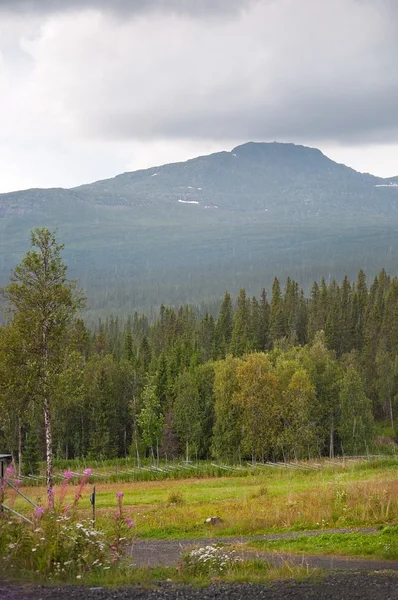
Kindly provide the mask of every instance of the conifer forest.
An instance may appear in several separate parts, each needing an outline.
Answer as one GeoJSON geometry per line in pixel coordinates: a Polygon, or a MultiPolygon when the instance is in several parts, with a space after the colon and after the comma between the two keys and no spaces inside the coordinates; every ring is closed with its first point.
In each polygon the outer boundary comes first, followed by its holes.
{"type": "Polygon", "coordinates": [[[398,412],[398,281],[383,270],[370,282],[361,269],[353,282],[348,279],[314,282],[308,298],[294,279],[275,279],[271,290],[263,290],[260,297],[248,297],[244,289],[234,298],[226,291],[217,314],[197,306],[162,307],[153,318],[136,312],[123,321],[113,315],[89,328],[81,317],[85,295],[69,280],[61,255],[62,248],[46,228],[32,233],[32,249],[15,269],[8,286],[2,290],[8,317],[0,332],[0,446],[11,451],[26,473],[35,473],[50,450],[56,459],[106,459],[130,456],[135,458],[196,460],[209,458],[234,464],[240,461],[290,460],[321,456],[360,455],[372,452],[379,442],[376,425],[381,422],[395,435],[398,412]],[[51,420],[51,440],[47,435],[51,420]]]}

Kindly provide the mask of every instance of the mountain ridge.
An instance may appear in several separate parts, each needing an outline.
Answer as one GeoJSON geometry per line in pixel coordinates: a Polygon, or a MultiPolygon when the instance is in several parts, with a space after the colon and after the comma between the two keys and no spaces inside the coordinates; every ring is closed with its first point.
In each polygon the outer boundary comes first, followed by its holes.
{"type": "Polygon", "coordinates": [[[293,148],[302,151],[311,151],[314,155],[318,155],[337,166],[344,167],[357,174],[374,178],[381,182],[398,181],[398,175],[385,178],[366,172],[358,171],[349,166],[331,159],[318,148],[304,145],[286,142],[258,142],[250,141],[235,147],[230,151],[221,151],[205,155],[201,155],[183,161],[179,161],[157,165],[151,167],[120,173],[114,176],[85,183],[70,187],[52,186],[48,188],[36,187],[25,188],[18,190],[13,190],[6,192],[0,192],[0,198],[6,196],[31,191],[53,191],[57,190],[70,191],[81,189],[91,185],[106,183],[125,176],[148,174],[165,167],[172,167],[182,165],[187,165],[196,161],[209,158],[228,155],[233,155],[242,150],[253,147],[279,147],[285,150],[293,148]]]}
{"type": "Polygon", "coordinates": [[[66,244],[65,254],[72,276],[77,277],[88,291],[92,306],[104,309],[132,306],[141,307],[159,302],[170,303],[218,298],[226,289],[245,287],[249,290],[268,284],[276,273],[300,278],[303,285],[325,272],[338,276],[345,270],[352,275],[362,266],[371,274],[383,266],[393,272],[398,260],[398,244],[394,235],[398,222],[398,186],[393,185],[398,178],[382,178],[362,173],[331,160],[318,149],[292,144],[248,142],[232,149],[179,162],[123,173],[110,178],[70,188],[31,189],[0,194],[0,233],[3,251],[0,262],[0,285],[5,283],[11,269],[27,249],[30,229],[37,226],[58,227],[60,239],[66,244]]]}

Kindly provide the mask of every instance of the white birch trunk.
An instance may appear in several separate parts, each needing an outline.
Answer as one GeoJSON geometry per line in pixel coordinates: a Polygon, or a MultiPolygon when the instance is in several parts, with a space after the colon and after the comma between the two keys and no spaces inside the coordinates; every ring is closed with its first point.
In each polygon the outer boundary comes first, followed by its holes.
{"type": "Polygon", "coordinates": [[[49,398],[46,396],[44,400],[44,413],[45,431],[46,453],[46,483],[48,498],[49,507],[52,508],[53,506],[53,497],[52,493],[53,483],[53,462],[52,439],[52,429],[51,422],[50,405],[49,398]]]}
{"type": "Polygon", "coordinates": [[[22,430],[21,419],[19,416],[18,421],[18,476],[21,477],[22,469],[22,430]]]}

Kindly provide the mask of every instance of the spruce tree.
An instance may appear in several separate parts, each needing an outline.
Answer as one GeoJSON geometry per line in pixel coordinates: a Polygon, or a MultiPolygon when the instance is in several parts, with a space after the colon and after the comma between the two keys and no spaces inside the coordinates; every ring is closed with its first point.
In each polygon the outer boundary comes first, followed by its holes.
{"type": "Polygon", "coordinates": [[[286,325],[284,311],[283,300],[279,280],[275,277],[272,288],[272,295],[270,309],[270,334],[272,342],[274,343],[278,340],[286,336],[286,325]]]}
{"type": "Polygon", "coordinates": [[[250,301],[247,300],[245,290],[241,289],[237,301],[237,307],[234,318],[234,324],[229,351],[235,356],[241,356],[245,353],[248,352],[252,344],[250,337],[250,301]]]}
{"type": "Polygon", "coordinates": [[[221,358],[225,357],[231,341],[233,328],[233,311],[230,293],[226,292],[222,303],[220,309],[219,315],[217,320],[216,329],[217,356],[221,358]]]}

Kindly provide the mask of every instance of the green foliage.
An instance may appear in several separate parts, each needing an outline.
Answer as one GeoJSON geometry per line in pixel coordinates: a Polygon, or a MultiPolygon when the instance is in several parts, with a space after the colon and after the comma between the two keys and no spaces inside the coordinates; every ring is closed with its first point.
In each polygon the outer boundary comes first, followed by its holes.
{"type": "Polygon", "coordinates": [[[156,394],[156,389],[154,383],[148,383],[144,388],[142,394],[142,408],[138,416],[137,421],[142,433],[143,441],[146,447],[151,449],[152,457],[154,457],[154,449],[156,449],[158,459],[158,449],[162,436],[164,421],[164,417],[161,411],[161,404],[156,394]]]}
{"type": "Polygon", "coordinates": [[[349,367],[343,378],[341,385],[340,400],[341,415],[340,420],[339,432],[345,452],[348,454],[363,454],[368,452],[374,436],[374,421],[371,408],[371,404],[364,392],[362,381],[358,373],[351,367],[349,367]]]}
{"type": "MultiPolygon", "coordinates": [[[[372,451],[375,447],[372,420],[389,420],[395,432],[398,390],[396,370],[394,322],[398,296],[395,280],[382,271],[368,290],[363,270],[354,283],[349,280],[314,283],[308,301],[295,280],[288,278],[282,292],[279,280],[275,278],[270,306],[265,290],[250,300],[243,288],[234,302],[229,293],[225,295],[217,318],[205,307],[163,307],[149,318],[136,312],[125,323],[112,315],[100,322],[95,330],[88,331],[81,320],[72,323],[66,336],[68,343],[62,350],[62,362],[50,377],[54,452],[57,458],[126,458],[129,454],[138,466],[148,455],[174,459],[199,460],[213,456],[219,461],[236,463],[248,460],[296,460],[310,456],[372,451]],[[346,387],[349,372],[362,390],[353,412],[346,387]],[[256,363],[262,363],[264,370],[257,378],[256,363]]],[[[3,445],[17,454],[19,431],[24,439],[32,425],[38,433],[40,458],[44,457],[43,430],[37,400],[34,365],[20,329],[12,323],[0,329],[0,433],[3,445]]]]}
{"type": "Polygon", "coordinates": [[[229,459],[233,462],[237,462],[241,456],[241,436],[242,434],[240,424],[242,410],[240,406],[234,402],[234,394],[238,388],[237,371],[238,366],[242,364],[242,361],[229,355],[224,361],[220,361],[215,364],[214,370],[215,374],[214,381],[214,406],[215,420],[213,429],[212,448],[212,454],[217,458],[223,460],[229,459]]]}
{"type": "Polygon", "coordinates": [[[178,491],[171,491],[168,497],[168,503],[171,504],[175,504],[179,505],[184,504],[185,501],[182,493],[178,491]]]}
{"type": "Polygon", "coordinates": [[[34,427],[30,427],[26,440],[25,446],[23,449],[23,461],[22,470],[24,475],[37,475],[40,470],[40,456],[39,441],[34,427]]]}
{"type": "Polygon", "coordinates": [[[258,353],[249,355],[241,366],[237,367],[237,377],[238,387],[233,399],[242,411],[241,425],[242,429],[242,449],[246,455],[251,456],[253,460],[257,459],[264,460],[276,444],[279,431],[280,421],[278,412],[278,381],[271,363],[265,354],[258,353]]]}
{"type": "Polygon", "coordinates": [[[39,574],[47,580],[52,579],[67,580],[85,577],[88,572],[110,568],[112,557],[109,546],[104,534],[92,528],[90,522],[79,520],[76,516],[49,511],[40,518],[36,518],[36,525],[32,527],[23,522],[0,520],[1,534],[1,548],[2,568],[7,570],[9,575],[14,573],[23,578],[29,574],[39,574]]]}

